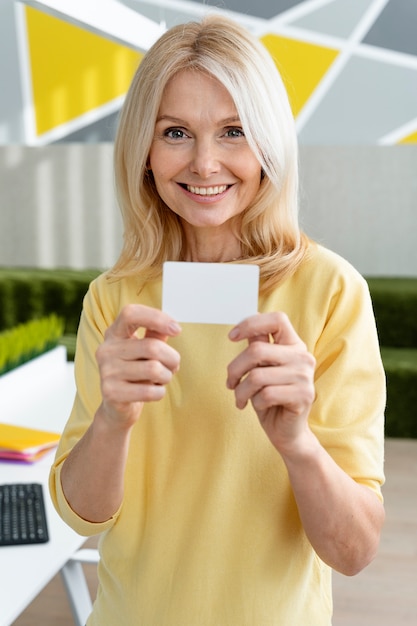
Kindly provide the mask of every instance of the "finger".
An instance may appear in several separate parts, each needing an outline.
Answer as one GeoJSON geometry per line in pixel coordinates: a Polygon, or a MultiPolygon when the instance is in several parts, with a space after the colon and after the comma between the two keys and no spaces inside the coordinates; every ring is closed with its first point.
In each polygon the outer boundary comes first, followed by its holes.
{"type": "Polygon", "coordinates": [[[249,372],[247,376],[236,385],[235,392],[236,406],[241,409],[245,407],[249,400],[253,399],[255,397],[264,389],[273,386],[277,387],[287,384],[291,384],[287,373],[283,368],[277,367],[264,367],[262,368],[257,368],[249,372]]]}
{"type": "Polygon", "coordinates": [[[280,407],[282,415],[286,415],[294,417],[300,416],[309,412],[311,405],[314,400],[314,395],[308,390],[302,395],[295,390],[293,385],[283,385],[279,386],[268,386],[263,388],[251,398],[251,402],[259,416],[268,409],[280,407]]]}
{"type": "Polygon", "coordinates": [[[137,384],[140,383],[148,383],[158,385],[166,385],[172,378],[173,374],[173,370],[165,366],[159,361],[152,361],[147,360],[143,361],[138,361],[122,362],[120,367],[113,373],[109,369],[107,376],[103,376],[103,379],[107,378],[111,380],[137,384]]]}
{"type": "Polygon", "coordinates": [[[165,334],[161,334],[161,333],[154,330],[146,329],[144,336],[146,338],[155,338],[160,340],[166,342],[169,336],[165,334]]]}
{"type": "Polygon", "coordinates": [[[134,383],[125,381],[117,384],[111,381],[104,381],[102,385],[102,393],[103,401],[107,407],[126,407],[134,403],[140,403],[157,401],[163,398],[165,394],[166,387],[162,385],[156,385],[149,382],[134,383]]]}
{"type": "MultiPolygon", "coordinates": [[[[120,364],[116,364],[119,375],[122,379],[135,382],[148,380],[157,384],[166,384],[171,379],[172,373],[178,370],[180,359],[179,354],[171,348],[166,350],[160,349],[141,350],[139,354],[135,359],[123,360],[120,364]]],[[[165,343],[164,347],[169,348],[165,343]]]]}
{"type": "Polygon", "coordinates": [[[266,334],[264,335],[257,335],[252,337],[248,337],[248,343],[250,344],[256,342],[267,343],[271,343],[271,339],[270,335],[266,334]]]}
{"type": "Polygon", "coordinates": [[[302,367],[298,363],[288,367],[279,366],[263,367],[252,370],[237,386],[235,390],[236,404],[237,408],[244,408],[250,399],[255,409],[263,410],[275,406],[303,406],[314,399],[314,385],[312,371],[307,362],[302,367]]]}
{"type": "Polygon", "coordinates": [[[175,336],[181,332],[180,326],[169,316],[164,312],[154,308],[141,305],[130,304],[124,307],[112,325],[107,331],[107,335],[111,335],[118,338],[129,338],[133,336],[139,328],[145,328],[147,332],[154,333],[163,337],[170,336],[175,336]]]}
{"type": "MultiPolygon", "coordinates": [[[[162,398],[165,392],[164,388],[171,380],[174,373],[179,367],[179,355],[171,348],[166,354],[171,356],[171,359],[166,358],[166,365],[160,360],[139,359],[135,360],[126,360],[122,357],[107,360],[100,365],[102,397],[106,404],[115,406],[119,404],[125,405],[134,402],[146,402],[162,398]]],[[[137,343],[125,339],[125,343],[137,343]]],[[[165,347],[170,348],[166,344],[161,344],[165,347]]]]}
{"type": "Polygon", "coordinates": [[[252,341],[252,343],[231,362],[228,367],[227,387],[233,390],[243,377],[255,368],[279,365],[283,365],[289,362],[293,357],[293,348],[286,346],[281,346],[277,344],[267,343],[260,341],[252,341]]]}
{"type": "Polygon", "coordinates": [[[167,368],[172,371],[178,371],[180,360],[180,355],[175,349],[159,339],[153,338],[144,338],[140,340],[124,339],[118,339],[110,341],[106,341],[100,345],[96,353],[96,356],[102,375],[108,375],[115,376],[119,372],[119,377],[123,377],[125,373],[124,364],[133,363],[140,361],[157,361],[167,368]]]}
{"type": "Polygon", "coordinates": [[[272,336],[274,342],[284,345],[291,345],[301,343],[301,340],[295,331],[287,315],[282,312],[270,312],[272,313],[258,314],[245,319],[231,330],[228,337],[233,341],[239,341],[245,339],[252,341],[257,338],[261,341],[265,341],[265,337],[272,336]]]}

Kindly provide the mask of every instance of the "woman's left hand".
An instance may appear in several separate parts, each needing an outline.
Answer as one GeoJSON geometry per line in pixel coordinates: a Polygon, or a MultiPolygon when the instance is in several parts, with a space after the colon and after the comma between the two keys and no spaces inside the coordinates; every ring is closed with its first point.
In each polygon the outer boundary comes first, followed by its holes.
{"type": "Polygon", "coordinates": [[[247,318],[230,332],[229,337],[232,341],[247,340],[249,345],[229,364],[227,386],[235,392],[237,407],[242,408],[251,402],[266,433],[285,463],[303,527],[310,542],[319,557],[332,568],[346,575],[355,575],[374,558],[377,550],[384,517],[384,509],[378,497],[366,486],[356,482],[334,461],[308,426],[308,418],[315,396],[314,380],[315,360],[293,328],[287,316],[282,313],[267,313],[247,318]]]}
{"type": "Polygon", "coordinates": [[[315,395],[314,380],[315,360],[295,331],[286,315],[280,311],[252,316],[237,325],[228,335],[232,341],[248,340],[248,345],[228,366],[227,386],[235,392],[237,408],[244,408],[250,400],[266,433],[278,451],[284,451],[295,445],[298,437],[306,431],[308,418],[315,395]]]}

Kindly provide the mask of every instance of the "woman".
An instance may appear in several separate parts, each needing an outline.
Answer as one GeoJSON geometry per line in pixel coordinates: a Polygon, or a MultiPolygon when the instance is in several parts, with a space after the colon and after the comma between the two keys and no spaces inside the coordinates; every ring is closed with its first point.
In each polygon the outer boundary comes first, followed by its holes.
{"type": "Polygon", "coordinates": [[[273,61],[260,43],[234,23],[212,15],[202,21],[172,28],[148,51],[135,76],[123,109],[115,145],[116,186],[125,225],[124,248],[114,269],[93,282],[86,297],[79,330],[76,361],[77,395],[51,474],[51,493],[59,513],[77,532],[87,535],[101,533],[98,594],[88,626],[163,626],[322,626],[331,624],[331,568],[352,576],[366,566],[376,553],[385,512],[382,503],[384,378],[367,284],[346,261],[310,241],[300,232],[297,221],[297,152],[295,131],[287,96],[273,61]],[[161,273],[164,260],[258,264],[261,278],[258,314],[233,327],[178,323],[161,310],[161,273]]]}

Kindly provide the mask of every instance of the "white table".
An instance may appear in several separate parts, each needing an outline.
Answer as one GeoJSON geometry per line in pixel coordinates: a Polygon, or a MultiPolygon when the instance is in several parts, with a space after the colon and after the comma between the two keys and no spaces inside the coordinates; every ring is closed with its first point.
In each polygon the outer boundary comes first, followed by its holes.
{"type": "MultiPolygon", "coordinates": [[[[10,547],[0,547],[0,626],[9,626],[58,572],[85,541],[85,537],[81,537],[64,524],[55,511],[49,496],[48,487],[48,478],[55,451],[52,451],[39,461],[31,465],[0,461],[0,483],[15,482],[39,482],[43,484],[50,541],[44,544],[10,547]]],[[[75,391],[73,376],[73,363],[66,363],[65,352],[61,352],[47,370],[47,374],[38,375],[27,384],[20,382],[20,394],[13,390],[14,399],[3,393],[0,397],[0,421],[52,430],[57,432],[61,432],[69,415],[75,391]]]]}

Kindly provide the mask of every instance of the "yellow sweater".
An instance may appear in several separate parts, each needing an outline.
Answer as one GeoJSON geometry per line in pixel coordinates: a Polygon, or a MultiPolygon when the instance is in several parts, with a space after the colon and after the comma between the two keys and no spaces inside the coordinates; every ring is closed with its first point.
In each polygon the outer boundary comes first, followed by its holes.
{"type": "MultiPolygon", "coordinates": [[[[100,402],[99,380],[94,355],[104,333],[124,304],[135,302],[161,308],[161,281],[146,285],[138,294],[138,282],[131,278],[109,283],[103,275],[93,282],[86,297],[79,332],[76,362],[77,394],[74,407],[58,449],[50,483],[55,506],[66,522],[82,535],[100,534],[99,592],[87,626],[321,626],[329,626],[332,612],[331,569],[318,558],[304,534],[283,461],[264,433],[251,406],[242,411],[235,409],[233,392],[226,388],[226,366],[243,347],[227,340],[228,326],[182,324],[182,334],[170,342],[181,353],[181,368],[170,383],[164,400],[146,405],[133,434],[126,473],[124,502],[114,518],[103,524],[93,524],[79,518],[69,507],[60,488],[60,467],[73,445],[84,434],[100,402]]],[[[317,360],[316,397],[310,416],[311,427],[327,450],[349,475],[379,494],[383,479],[383,414],[385,402],[385,382],[367,284],[345,260],[318,246],[297,272],[270,295],[260,299],[259,311],[283,310],[317,360]]]]}

